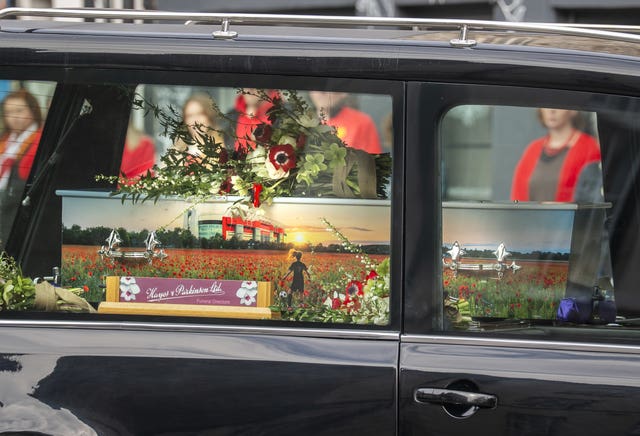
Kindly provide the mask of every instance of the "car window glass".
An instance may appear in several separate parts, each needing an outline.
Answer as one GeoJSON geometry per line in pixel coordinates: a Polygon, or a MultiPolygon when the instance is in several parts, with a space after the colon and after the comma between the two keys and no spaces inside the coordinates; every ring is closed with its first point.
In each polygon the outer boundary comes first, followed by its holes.
{"type": "Polygon", "coordinates": [[[464,331],[506,330],[537,326],[552,327],[633,328],[633,323],[625,323],[624,309],[616,308],[615,277],[613,273],[609,218],[617,205],[614,195],[605,195],[602,156],[610,144],[601,144],[601,132],[608,132],[599,125],[597,112],[558,107],[546,108],[466,105],[453,108],[444,117],[441,128],[443,185],[442,190],[442,287],[446,328],[464,331]]]}
{"type": "Polygon", "coordinates": [[[359,92],[217,87],[149,85],[139,85],[131,95],[132,107],[120,162],[120,176],[95,174],[102,181],[109,180],[119,195],[76,190],[60,192],[63,206],[62,286],[83,289],[81,296],[98,308],[98,313],[248,318],[385,325],[389,323],[392,131],[392,98],[388,95],[359,92]]]}

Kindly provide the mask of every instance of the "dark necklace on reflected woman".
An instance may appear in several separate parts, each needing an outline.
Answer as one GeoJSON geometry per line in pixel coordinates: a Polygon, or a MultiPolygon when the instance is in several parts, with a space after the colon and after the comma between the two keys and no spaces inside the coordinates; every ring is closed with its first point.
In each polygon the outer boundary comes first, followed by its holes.
{"type": "Polygon", "coordinates": [[[548,156],[548,157],[552,157],[557,155],[572,147],[576,142],[580,134],[578,130],[572,128],[572,132],[569,136],[567,141],[563,143],[560,147],[550,147],[550,135],[547,136],[543,149],[544,154],[548,156]]]}

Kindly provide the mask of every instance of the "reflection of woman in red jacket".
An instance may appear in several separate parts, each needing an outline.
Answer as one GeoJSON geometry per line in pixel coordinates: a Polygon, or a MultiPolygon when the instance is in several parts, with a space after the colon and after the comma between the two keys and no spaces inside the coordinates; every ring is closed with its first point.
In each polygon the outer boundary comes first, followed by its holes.
{"type": "Polygon", "coordinates": [[[515,170],[512,186],[511,199],[522,201],[556,201],[569,202],[574,200],[574,191],[581,170],[588,164],[600,161],[600,150],[597,141],[591,136],[578,130],[574,126],[574,121],[577,115],[577,111],[558,109],[539,109],[539,113],[542,124],[548,129],[548,135],[533,141],[528,145],[515,170]]]}
{"type": "Polygon", "coordinates": [[[335,127],[338,137],[349,147],[362,150],[372,154],[381,154],[382,150],[376,125],[370,116],[363,112],[352,108],[347,105],[348,93],[338,92],[310,91],[309,95],[319,114],[328,117],[326,121],[328,125],[335,127]]]}
{"type": "Polygon", "coordinates": [[[42,114],[36,98],[26,90],[22,89],[9,94],[2,103],[2,111],[4,130],[0,138],[0,240],[5,241],[12,224],[22,196],[27,179],[31,170],[41,135],[42,114]]]}
{"type": "Polygon", "coordinates": [[[129,179],[145,174],[150,171],[155,163],[155,146],[153,140],[147,135],[132,124],[130,124],[127,131],[126,138],[121,161],[120,174],[129,179]]]}

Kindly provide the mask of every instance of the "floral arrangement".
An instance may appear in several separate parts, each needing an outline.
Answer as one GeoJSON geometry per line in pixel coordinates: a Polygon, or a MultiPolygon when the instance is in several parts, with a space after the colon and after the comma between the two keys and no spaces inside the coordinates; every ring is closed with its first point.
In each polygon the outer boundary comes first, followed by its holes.
{"type": "Polygon", "coordinates": [[[24,276],[13,258],[4,253],[0,253],[0,310],[17,311],[33,310],[79,312],[95,312],[94,308],[80,296],[84,292],[83,288],[66,289],[54,286],[45,281],[36,283],[30,278],[24,276]]]}
{"type": "MultiPolygon", "coordinates": [[[[198,133],[193,137],[175,109],[166,111],[141,99],[134,100],[134,106],[154,114],[164,128],[164,132],[175,144],[179,141],[187,145],[187,152],[173,148],[161,157],[161,162],[145,175],[132,179],[121,176],[97,176],[97,180],[106,180],[118,185],[117,193],[134,201],[151,199],[156,200],[162,196],[178,196],[198,201],[217,196],[233,195],[242,197],[242,202],[258,207],[263,203],[270,203],[274,197],[295,195],[308,196],[336,195],[334,175],[336,169],[346,167],[350,161],[357,161],[353,156],[361,157],[365,152],[347,147],[337,135],[335,129],[324,122],[294,90],[271,94],[257,90],[260,99],[270,106],[266,113],[268,121],[257,124],[252,134],[239,138],[235,134],[236,127],[233,121],[214,107],[220,118],[227,120],[227,129],[217,130],[203,125],[189,126],[198,133]],[[241,147],[233,151],[219,139],[223,137],[248,145],[248,149],[241,147]]],[[[376,179],[377,195],[382,197],[390,174],[390,158],[387,154],[369,157],[375,159],[377,170],[376,179]]],[[[356,165],[341,185],[341,196],[345,185],[349,191],[349,196],[356,197],[361,196],[356,165]]]]}
{"type": "Polygon", "coordinates": [[[347,273],[340,274],[343,279],[333,282],[315,284],[314,294],[303,295],[301,300],[289,305],[286,292],[282,291],[277,295],[276,303],[271,310],[279,311],[283,319],[302,321],[331,322],[365,324],[387,325],[389,320],[390,270],[389,257],[376,264],[364,251],[360,246],[352,243],[338,229],[325,219],[322,219],[328,231],[330,231],[339,239],[344,250],[354,254],[359,259],[363,266],[363,272],[358,276],[353,276],[347,273]]]}
{"type": "Polygon", "coordinates": [[[1,294],[0,309],[9,310],[26,310],[32,306],[35,295],[35,285],[30,278],[23,277],[21,272],[14,259],[4,253],[0,254],[0,288],[1,294]]]}

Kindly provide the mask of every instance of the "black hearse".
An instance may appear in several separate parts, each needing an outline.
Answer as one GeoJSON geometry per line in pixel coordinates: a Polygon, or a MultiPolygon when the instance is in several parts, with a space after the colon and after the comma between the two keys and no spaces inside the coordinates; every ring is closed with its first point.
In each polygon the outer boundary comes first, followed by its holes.
{"type": "Polygon", "coordinates": [[[640,39],[635,28],[441,20],[210,14],[13,8],[0,11],[1,172],[0,345],[0,433],[5,434],[100,435],[361,434],[631,435],[640,432],[640,294],[640,123],[640,39]]]}

